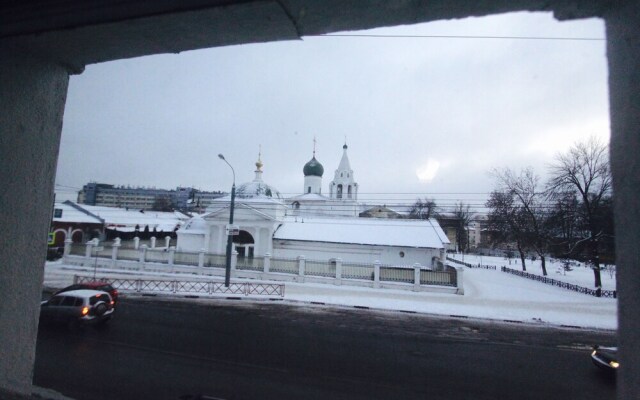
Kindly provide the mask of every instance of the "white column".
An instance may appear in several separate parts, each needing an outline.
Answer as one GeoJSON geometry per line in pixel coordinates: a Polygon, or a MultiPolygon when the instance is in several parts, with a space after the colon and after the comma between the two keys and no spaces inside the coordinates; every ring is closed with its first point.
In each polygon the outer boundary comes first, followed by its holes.
{"type": "Polygon", "coordinates": [[[374,280],[373,287],[376,288],[380,288],[380,270],[381,262],[378,260],[377,259],[374,263],[374,280]]]}
{"type": "Polygon", "coordinates": [[[140,249],[139,267],[141,271],[145,269],[145,267],[146,254],[148,246],[145,244],[143,244],[140,249]]]}
{"type": "Polygon", "coordinates": [[[136,236],[135,238],[134,236],[134,249],[139,249],[140,243],[139,245],[140,241],[140,238],[136,236]]]}
{"type": "Polygon", "coordinates": [[[237,263],[238,253],[234,248],[232,251],[232,255],[230,269],[230,278],[232,278],[236,276],[236,271],[237,263]]]}
{"type": "Polygon", "coordinates": [[[150,239],[150,245],[153,250],[156,246],[156,240],[157,240],[155,236],[152,236],[150,239]]]}
{"type": "Polygon", "coordinates": [[[198,265],[200,275],[201,274],[203,273],[204,264],[204,260],[205,250],[203,247],[199,252],[198,265]]]}
{"type": "Polygon", "coordinates": [[[67,237],[64,242],[64,251],[63,256],[66,258],[70,253],[72,244],[72,240],[70,236],[67,236],[67,237]]]}
{"type": "Polygon", "coordinates": [[[175,272],[175,256],[176,248],[173,246],[172,246],[168,248],[169,254],[168,264],[170,268],[171,272],[175,272]]]}
{"type": "Polygon", "coordinates": [[[457,289],[456,294],[460,295],[464,295],[464,268],[462,267],[455,267],[457,278],[456,287],[457,289]]]}
{"type": "Polygon", "coordinates": [[[298,259],[298,266],[299,270],[298,275],[298,282],[303,283],[305,279],[305,263],[306,259],[305,256],[301,255],[302,256],[298,256],[297,261],[298,259]]]}
{"type": "Polygon", "coordinates": [[[341,285],[342,283],[342,260],[341,258],[337,258],[335,259],[336,269],[336,280],[335,284],[337,285],[341,285]]]}
{"type": "Polygon", "coordinates": [[[413,290],[415,291],[419,291],[420,289],[420,273],[421,267],[419,263],[415,263],[413,266],[414,270],[414,286],[413,290]]]}
{"type": "Polygon", "coordinates": [[[112,246],[112,260],[111,264],[112,268],[116,268],[117,266],[117,259],[119,248],[121,244],[120,238],[116,238],[112,246]]]}
{"type": "Polygon", "coordinates": [[[91,239],[91,241],[86,242],[85,256],[85,260],[83,262],[83,266],[87,266],[91,264],[91,258],[93,250],[94,243],[91,239]]]}
{"type": "Polygon", "coordinates": [[[265,273],[269,273],[270,271],[270,262],[271,254],[269,253],[265,253],[264,258],[264,263],[263,270],[265,273]]]}
{"type": "Polygon", "coordinates": [[[165,245],[164,247],[168,249],[170,246],[171,237],[170,236],[166,236],[165,239],[165,245]]]}

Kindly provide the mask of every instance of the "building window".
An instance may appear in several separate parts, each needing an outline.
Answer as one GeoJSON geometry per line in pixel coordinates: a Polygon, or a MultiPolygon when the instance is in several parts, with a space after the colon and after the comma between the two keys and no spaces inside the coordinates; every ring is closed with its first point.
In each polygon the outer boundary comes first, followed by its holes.
{"type": "Polygon", "coordinates": [[[400,250],[399,255],[401,258],[404,258],[405,254],[402,250],[401,252],[400,250]]]}
{"type": "Polygon", "coordinates": [[[307,193],[311,193],[311,186],[309,186],[307,192],[307,193]]]}
{"type": "Polygon", "coordinates": [[[54,218],[61,218],[62,216],[62,214],[63,210],[58,208],[54,209],[54,218]]]}

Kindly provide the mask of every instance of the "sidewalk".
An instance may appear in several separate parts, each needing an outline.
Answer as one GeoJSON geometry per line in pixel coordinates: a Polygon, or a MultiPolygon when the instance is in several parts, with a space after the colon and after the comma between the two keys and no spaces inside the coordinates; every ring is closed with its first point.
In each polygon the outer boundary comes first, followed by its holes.
{"type": "MultiPolygon", "coordinates": [[[[571,327],[576,328],[617,330],[617,300],[593,297],[492,270],[465,269],[464,279],[465,295],[405,291],[401,290],[377,289],[319,284],[305,284],[286,282],[284,301],[329,306],[340,306],[409,312],[447,316],[458,318],[479,318],[510,322],[571,327]]],[[[72,266],[55,263],[47,263],[45,269],[45,287],[61,288],[71,283],[75,274],[93,274],[93,268],[72,266]]],[[[166,278],[190,280],[219,279],[195,275],[144,273],[132,271],[99,270],[97,276],[126,277],[166,278]]],[[[225,294],[211,297],[227,297],[225,294]]],[[[250,300],[266,299],[261,297],[250,300]]]]}

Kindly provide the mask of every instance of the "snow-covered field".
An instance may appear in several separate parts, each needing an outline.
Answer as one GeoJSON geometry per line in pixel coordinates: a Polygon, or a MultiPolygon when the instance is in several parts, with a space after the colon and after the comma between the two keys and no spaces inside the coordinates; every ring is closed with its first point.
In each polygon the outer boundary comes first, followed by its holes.
{"type": "MultiPolygon", "coordinates": [[[[388,310],[397,310],[458,317],[481,318],[503,321],[513,321],[543,325],[566,325],[586,328],[617,329],[617,299],[597,298],[494,270],[464,268],[464,295],[353,287],[324,284],[303,284],[286,282],[285,287],[285,301],[344,306],[354,306],[388,310]]],[[[93,275],[93,268],[65,265],[59,262],[48,262],[45,267],[45,287],[64,287],[72,282],[74,274],[93,275]]],[[[116,277],[165,278],[191,280],[209,280],[217,278],[191,275],[177,275],[100,269],[96,275],[100,277],[116,277]]]]}
{"type": "MultiPolygon", "coordinates": [[[[546,263],[547,277],[561,281],[574,284],[585,287],[595,289],[594,282],[594,275],[593,270],[582,263],[576,263],[576,265],[572,265],[570,271],[565,271],[561,262],[554,259],[547,259],[546,263]]],[[[509,268],[521,271],[522,267],[520,259],[509,259],[502,257],[484,256],[465,254],[464,261],[473,264],[490,265],[494,265],[498,267],[505,266],[509,268]]],[[[607,270],[602,269],[601,274],[602,288],[606,290],[616,290],[615,266],[607,270]]],[[[542,276],[542,267],[539,259],[533,261],[527,258],[526,263],[526,272],[542,276]]],[[[447,256],[462,261],[463,255],[451,253],[447,256]]]]}

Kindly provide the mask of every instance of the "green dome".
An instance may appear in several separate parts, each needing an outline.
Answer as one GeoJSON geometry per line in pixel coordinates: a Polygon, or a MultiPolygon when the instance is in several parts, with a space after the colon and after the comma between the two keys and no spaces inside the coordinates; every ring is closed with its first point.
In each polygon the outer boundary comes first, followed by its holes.
{"type": "Polygon", "coordinates": [[[323,166],[313,157],[310,161],[306,163],[303,169],[304,176],[315,176],[322,177],[324,170],[323,166]]]}

